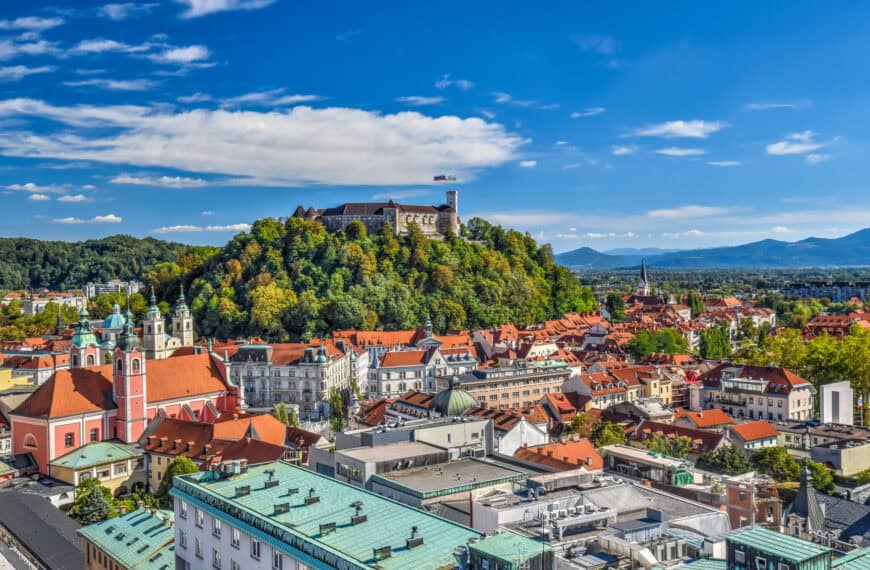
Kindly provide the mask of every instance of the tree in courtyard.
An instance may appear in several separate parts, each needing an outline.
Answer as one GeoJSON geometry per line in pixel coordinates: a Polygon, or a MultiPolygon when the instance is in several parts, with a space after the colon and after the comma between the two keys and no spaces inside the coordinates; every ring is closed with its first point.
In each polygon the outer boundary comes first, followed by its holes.
{"type": "Polygon", "coordinates": [[[170,462],[162,479],[156,495],[161,501],[162,505],[171,505],[171,499],[168,494],[172,488],[175,477],[191,473],[195,473],[200,470],[190,458],[183,456],[178,456],[170,462]]]}
{"type": "Polygon", "coordinates": [[[832,472],[830,468],[823,464],[811,461],[809,460],[807,464],[813,479],[814,487],[818,490],[827,494],[832,494],[835,490],[835,485],[832,472]]]}
{"type": "Polygon", "coordinates": [[[730,356],[732,352],[729,329],[727,323],[722,322],[720,325],[708,328],[701,333],[700,346],[701,356],[705,359],[721,359],[730,356]]]}
{"type": "Polygon", "coordinates": [[[625,432],[622,426],[618,424],[610,422],[600,422],[592,429],[591,440],[594,446],[599,448],[609,445],[625,443],[625,432]]]}
{"type": "Polygon", "coordinates": [[[333,431],[337,433],[342,431],[346,425],[347,413],[344,403],[344,399],[341,392],[337,388],[333,387],[330,391],[328,400],[329,406],[329,420],[333,431]]]}
{"type": "Polygon", "coordinates": [[[753,468],[752,464],[744,452],[730,446],[724,446],[702,455],[698,459],[697,464],[700,468],[722,473],[729,475],[737,475],[751,471],[753,468]]]}
{"type": "Polygon", "coordinates": [[[76,490],[76,499],[70,510],[70,515],[81,524],[86,525],[97,523],[109,518],[112,513],[112,497],[109,489],[101,485],[99,479],[91,478],[80,483],[76,490]]]}
{"type": "Polygon", "coordinates": [[[579,412],[570,419],[571,432],[585,438],[590,437],[592,432],[590,424],[590,417],[584,412],[579,412]]]}
{"type": "Polygon", "coordinates": [[[687,297],[687,303],[691,310],[691,317],[694,319],[704,311],[704,303],[703,299],[701,295],[697,293],[689,293],[687,297]]]}
{"type": "Polygon", "coordinates": [[[774,446],[761,449],[755,452],[751,459],[753,465],[757,471],[768,475],[780,482],[794,481],[798,480],[800,473],[800,466],[796,460],[790,455],[784,447],[778,446],[774,446]]]}
{"type": "Polygon", "coordinates": [[[298,415],[295,407],[289,409],[286,425],[293,427],[299,427],[300,424],[298,415]]]}
{"type": "Polygon", "coordinates": [[[610,315],[612,322],[621,322],[625,317],[625,302],[622,295],[618,292],[611,292],[607,295],[605,304],[607,310],[610,315]]]}
{"type": "Polygon", "coordinates": [[[693,447],[691,438],[684,436],[668,437],[660,433],[655,433],[649,439],[644,442],[644,446],[652,451],[665,454],[672,457],[687,458],[692,451],[693,447]]]}

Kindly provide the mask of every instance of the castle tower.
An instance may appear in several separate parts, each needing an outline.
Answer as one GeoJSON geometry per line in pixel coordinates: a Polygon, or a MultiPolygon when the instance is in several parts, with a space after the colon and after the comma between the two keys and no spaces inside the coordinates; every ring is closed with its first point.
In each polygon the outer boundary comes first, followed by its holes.
{"type": "Polygon", "coordinates": [[[79,368],[91,366],[96,366],[102,364],[99,344],[95,334],[90,325],[89,314],[86,308],[82,308],[79,312],[79,321],[71,341],[70,350],[70,368],[79,368]]]}
{"type": "Polygon", "coordinates": [[[143,325],[143,340],[144,350],[147,358],[152,359],[167,359],[165,321],[157,304],[156,296],[152,287],[149,307],[143,325]]]}
{"type": "Polygon", "coordinates": [[[446,194],[447,205],[451,208],[458,214],[458,190],[448,190],[446,194]]]}
{"type": "Polygon", "coordinates": [[[123,332],[118,338],[113,357],[113,395],[117,410],[115,421],[114,437],[127,443],[135,443],[144,432],[147,422],[146,406],[147,402],[146,367],[145,355],[140,346],[140,341],[133,327],[133,316],[128,310],[123,332]]]}
{"type": "Polygon", "coordinates": [[[640,273],[640,279],[637,287],[636,294],[638,296],[649,296],[651,288],[648,277],[647,270],[644,259],[642,261],[640,273]]]}
{"type": "Polygon", "coordinates": [[[181,346],[186,347],[192,347],[194,344],[194,335],[192,314],[185,301],[184,291],[182,286],[180,291],[180,295],[175,307],[172,320],[172,329],[173,335],[181,341],[181,346]]]}

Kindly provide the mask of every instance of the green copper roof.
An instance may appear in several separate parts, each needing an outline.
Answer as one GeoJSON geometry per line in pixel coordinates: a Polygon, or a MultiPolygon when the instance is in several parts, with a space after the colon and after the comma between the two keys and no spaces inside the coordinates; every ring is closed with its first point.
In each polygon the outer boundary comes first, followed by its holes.
{"type": "Polygon", "coordinates": [[[77,532],[115,559],[121,567],[154,570],[168,570],[174,567],[174,529],[173,524],[168,523],[163,519],[174,520],[173,511],[156,510],[153,514],[148,508],[139,510],[81,528],[77,532]]]}
{"type": "Polygon", "coordinates": [[[282,461],[249,467],[246,473],[224,478],[213,472],[199,472],[176,478],[171,494],[225,520],[273,546],[297,556],[301,547],[310,561],[306,565],[322,568],[335,567],[326,560],[342,560],[342,566],[362,569],[374,566],[382,570],[433,569],[455,564],[454,549],[467,544],[470,539],[482,537],[479,532],[357,487],[282,461]],[[414,526],[423,543],[410,548],[406,540],[411,537],[414,526]],[[391,547],[390,557],[375,561],[375,549],[391,547]],[[352,523],[357,503],[366,519],[352,523]],[[237,513],[230,517],[228,509],[237,513]],[[246,486],[248,493],[240,493],[246,486]]]}
{"type": "Polygon", "coordinates": [[[449,388],[438,393],[433,399],[430,406],[444,416],[459,416],[464,414],[468,410],[479,405],[478,401],[467,392],[459,388],[459,382],[458,378],[454,376],[451,380],[449,388]]]}
{"type": "Polygon", "coordinates": [[[113,307],[113,312],[103,320],[103,329],[122,329],[126,321],[120,310],[120,306],[116,303],[113,307]]]}
{"type": "Polygon", "coordinates": [[[829,548],[789,535],[779,533],[760,527],[753,527],[729,534],[726,540],[730,543],[739,544],[765,552],[775,553],[784,558],[796,563],[802,562],[831,552],[829,548]]]}
{"type": "Polygon", "coordinates": [[[118,337],[117,342],[118,347],[125,351],[129,351],[140,346],[140,340],[133,327],[133,315],[128,308],[126,315],[126,320],[123,331],[118,337]]]}
{"type": "Polygon", "coordinates": [[[83,348],[90,345],[96,345],[98,344],[96,336],[92,330],[90,324],[88,311],[83,307],[79,312],[80,320],[72,337],[71,341],[73,345],[79,348],[83,348]]]}
{"type": "Polygon", "coordinates": [[[75,469],[81,469],[142,456],[142,451],[136,452],[134,447],[107,441],[88,443],[87,444],[67,454],[48,462],[53,466],[75,469]]]}
{"type": "Polygon", "coordinates": [[[544,552],[551,552],[552,548],[544,543],[509,532],[502,533],[487,537],[469,546],[471,551],[476,551],[489,558],[495,558],[502,562],[498,567],[511,568],[517,568],[522,564],[544,552]]]}
{"type": "Polygon", "coordinates": [[[846,555],[833,561],[831,566],[835,570],[870,570],[870,547],[869,547],[854,551],[846,555]]]}
{"type": "Polygon", "coordinates": [[[175,308],[175,312],[186,311],[190,310],[186,304],[183,285],[181,285],[180,290],[180,295],[176,303],[175,308]]]}
{"type": "Polygon", "coordinates": [[[727,570],[727,560],[723,559],[707,558],[699,558],[687,562],[677,567],[681,570],[727,570]]]}

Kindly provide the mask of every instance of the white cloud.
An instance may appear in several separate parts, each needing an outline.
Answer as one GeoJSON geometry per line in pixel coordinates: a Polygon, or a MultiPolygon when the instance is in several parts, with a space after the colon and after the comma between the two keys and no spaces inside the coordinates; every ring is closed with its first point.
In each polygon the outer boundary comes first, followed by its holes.
{"type": "Polygon", "coordinates": [[[706,164],[719,167],[733,167],[741,165],[741,161],[727,160],[721,161],[708,161],[706,164]]]}
{"type": "Polygon", "coordinates": [[[197,63],[206,60],[210,57],[210,52],[207,47],[200,45],[191,45],[183,47],[170,47],[158,53],[149,54],[147,57],[153,62],[161,64],[180,64],[180,65],[197,63]]]}
{"type": "Polygon", "coordinates": [[[525,168],[533,168],[537,166],[537,161],[533,160],[524,160],[519,162],[519,166],[525,168]]]}
{"type": "Polygon", "coordinates": [[[210,95],[203,93],[198,92],[191,95],[178,97],[177,100],[182,103],[194,103],[207,102],[213,99],[210,95]]]}
{"type": "Polygon", "coordinates": [[[772,228],[771,227],[771,232],[776,233],[792,233],[794,230],[784,226],[776,226],[772,228]]]}
{"type": "Polygon", "coordinates": [[[132,45],[114,40],[102,38],[94,38],[92,39],[82,40],[74,47],[69,52],[73,54],[97,54],[110,52],[123,53],[135,53],[144,52],[150,50],[153,46],[149,44],[132,45]]]}
{"type": "Polygon", "coordinates": [[[17,31],[44,31],[62,25],[65,21],[61,18],[56,17],[52,18],[32,17],[20,17],[13,20],[4,19],[0,21],[0,30],[17,31]]]}
{"type": "Polygon", "coordinates": [[[92,78],[94,79],[64,82],[64,85],[72,87],[95,87],[101,89],[116,91],[145,91],[151,89],[159,83],[149,79],[118,80],[114,79],[92,78]]]}
{"type": "Polygon", "coordinates": [[[809,164],[814,165],[822,163],[827,161],[833,158],[833,155],[829,154],[819,153],[812,153],[805,156],[805,159],[809,164]]]}
{"type": "Polygon", "coordinates": [[[468,90],[474,87],[474,82],[464,79],[452,79],[449,74],[445,74],[433,85],[438,89],[445,89],[449,87],[454,86],[462,90],[468,90]]]}
{"type": "Polygon", "coordinates": [[[445,98],[440,96],[427,97],[425,96],[405,96],[396,98],[396,101],[412,106],[422,106],[439,104],[444,102],[445,98]]]}
{"type": "Polygon", "coordinates": [[[67,203],[80,203],[93,201],[84,194],[76,194],[74,195],[65,195],[58,198],[58,202],[67,203]]]}
{"type": "Polygon", "coordinates": [[[588,232],[581,234],[572,233],[570,234],[556,234],[555,237],[562,239],[629,239],[639,237],[636,233],[630,231],[625,233],[611,232],[588,232]]]}
{"type": "Polygon", "coordinates": [[[529,211],[527,212],[494,212],[475,214],[468,217],[481,217],[494,223],[509,226],[517,226],[521,227],[536,226],[542,226],[571,223],[576,221],[577,215],[565,212],[529,211]]]}
{"type": "Polygon", "coordinates": [[[571,113],[570,117],[573,119],[593,116],[601,114],[607,110],[603,107],[591,107],[578,112],[571,113]]]}
{"type": "Polygon", "coordinates": [[[232,97],[222,99],[221,104],[226,107],[249,106],[262,106],[267,107],[292,106],[300,103],[317,101],[323,98],[319,96],[311,94],[284,94],[284,88],[278,88],[265,91],[252,92],[232,97]]]}
{"type": "Polygon", "coordinates": [[[790,102],[753,102],[745,105],[745,109],[750,111],[769,110],[781,109],[798,110],[811,106],[813,102],[808,99],[804,99],[790,102]]]}
{"type": "Polygon", "coordinates": [[[181,13],[180,17],[186,19],[200,17],[206,15],[224,11],[247,10],[253,10],[262,8],[272,4],[275,0],[175,0],[187,7],[187,10],[181,13]]]}
{"type": "Polygon", "coordinates": [[[682,120],[669,121],[640,128],[630,133],[626,136],[651,136],[667,138],[699,138],[706,139],[711,135],[729,126],[728,123],[721,121],[708,121],[695,119],[686,121],[682,120]]]}
{"type": "Polygon", "coordinates": [[[523,107],[528,107],[534,105],[536,101],[530,100],[519,100],[514,98],[511,94],[504,92],[493,92],[492,95],[494,97],[495,103],[502,104],[508,104],[523,107]]]}
{"type": "Polygon", "coordinates": [[[792,133],[786,136],[785,140],[779,141],[775,143],[767,145],[766,150],[769,155],[786,155],[805,154],[822,148],[828,144],[820,142],[814,140],[817,134],[809,129],[801,132],[792,133]]]}
{"type": "Polygon", "coordinates": [[[158,5],[157,3],[144,3],[144,4],[129,2],[124,3],[112,3],[106,4],[98,9],[98,15],[112,20],[119,21],[142,14],[146,14],[158,5]]]}
{"type": "Polygon", "coordinates": [[[34,193],[36,194],[31,194],[28,198],[29,200],[34,201],[47,201],[51,200],[50,196],[49,196],[45,194],[34,193]]]}
{"type": "Polygon", "coordinates": [[[53,66],[48,66],[30,67],[23,65],[16,65],[14,66],[0,67],[0,80],[13,81],[18,81],[30,75],[53,72],[56,68],[53,66]]]}
{"type": "Polygon", "coordinates": [[[663,237],[671,239],[674,239],[690,237],[700,237],[705,235],[705,232],[697,229],[692,229],[687,231],[681,232],[667,232],[662,234],[663,237]]]}
{"type": "Polygon", "coordinates": [[[134,176],[126,174],[122,174],[117,176],[110,181],[115,184],[121,184],[162,187],[179,189],[203,187],[209,185],[208,181],[201,178],[195,178],[175,176],[174,177],[168,176],[153,177],[145,176],[134,176]]]}
{"type": "Polygon", "coordinates": [[[250,230],[250,224],[244,223],[227,225],[216,225],[202,226],[185,224],[184,225],[165,226],[153,229],[152,233],[158,234],[179,233],[208,232],[242,232],[250,230]]]}
{"type": "Polygon", "coordinates": [[[215,215],[215,212],[211,210],[205,210],[199,213],[203,216],[211,216],[215,215]]]}
{"type": "Polygon", "coordinates": [[[574,34],[572,38],[575,44],[582,50],[603,55],[609,55],[619,50],[620,45],[618,40],[608,35],[596,34],[574,34]]]}
{"type": "Polygon", "coordinates": [[[703,149],[693,148],[668,147],[653,151],[658,154],[673,157],[681,157],[698,156],[706,154],[707,151],[703,149]]]}
{"type": "Polygon", "coordinates": [[[57,55],[61,54],[61,50],[57,46],[56,42],[49,42],[44,40],[40,40],[24,42],[19,42],[8,39],[0,40],[0,61],[11,59],[23,55],[28,56],[57,55]]]}
{"type": "Polygon", "coordinates": [[[618,145],[611,148],[611,154],[615,156],[624,156],[633,154],[637,152],[638,148],[634,146],[628,145],[618,145]]]}
{"type": "Polygon", "coordinates": [[[0,100],[0,118],[24,119],[31,116],[40,118],[40,136],[34,136],[22,120],[0,128],[0,155],[92,161],[148,167],[163,167],[199,173],[212,173],[236,177],[239,184],[288,186],[320,183],[339,185],[398,185],[431,183],[431,173],[449,170],[468,181],[476,171],[513,161],[527,140],[506,130],[504,126],[479,119],[450,116],[431,117],[412,111],[391,114],[341,107],[314,109],[303,106],[280,112],[209,110],[201,109],[180,111],[164,106],[56,106],[37,100],[20,98],[0,100]],[[91,127],[107,127],[95,134],[91,127]]]}
{"type": "Polygon", "coordinates": [[[727,208],[695,205],[687,205],[675,208],[650,210],[646,213],[646,217],[662,219],[680,219],[706,217],[724,214],[729,211],[727,208]]]}
{"type": "Polygon", "coordinates": [[[84,219],[73,217],[57,218],[53,220],[56,223],[66,224],[107,223],[121,223],[124,219],[114,214],[107,214],[105,215],[99,215],[86,220],[84,219]]]}
{"type": "Polygon", "coordinates": [[[15,184],[7,185],[6,189],[14,191],[22,191],[34,193],[40,193],[44,194],[48,193],[59,194],[65,193],[67,189],[66,186],[58,185],[39,185],[32,182],[28,182],[23,184],[15,184]]]}

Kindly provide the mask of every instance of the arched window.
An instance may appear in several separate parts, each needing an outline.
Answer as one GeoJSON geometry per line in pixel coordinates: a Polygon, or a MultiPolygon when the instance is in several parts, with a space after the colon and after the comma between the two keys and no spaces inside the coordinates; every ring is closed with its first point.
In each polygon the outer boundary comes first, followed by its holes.
{"type": "Polygon", "coordinates": [[[73,367],[78,367],[79,365],[79,361],[78,356],[77,354],[73,354],[71,358],[71,363],[73,367]]]}
{"type": "Polygon", "coordinates": [[[38,443],[36,437],[32,434],[28,433],[23,440],[23,447],[27,449],[38,449],[38,443]]]}
{"type": "Polygon", "coordinates": [[[87,366],[91,366],[95,365],[95,359],[94,355],[90,354],[86,356],[87,366]]]}
{"type": "Polygon", "coordinates": [[[190,330],[190,322],[186,322],[185,325],[185,330],[190,330]]]}
{"type": "Polygon", "coordinates": [[[133,372],[138,372],[140,368],[140,363],[139,359],[133,359],[132,362],[132,368],[133,372]]]}
{"type": "Polygon", "coordinates": [[[122,359],[118,359],[116,362],[116,368],[119,372],[123,370],[123,361],[122,359]]]}

